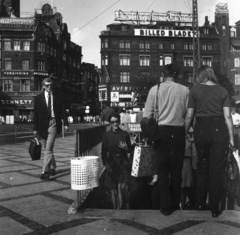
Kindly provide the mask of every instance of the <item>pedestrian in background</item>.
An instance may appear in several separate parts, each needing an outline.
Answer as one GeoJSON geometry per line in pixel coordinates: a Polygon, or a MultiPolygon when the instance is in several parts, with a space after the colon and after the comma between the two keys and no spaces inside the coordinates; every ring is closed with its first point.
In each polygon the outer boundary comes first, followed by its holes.
{"type": "Polygon", "coordinates": [[[198,156],[197,173],[197,193],[196,197],[197,203],[197,208],[200,210],[206,209],[206,201],[205,194],[208,182],[209,182],[209,206],[212,213],[212,217],[218,217],[221,212],[219,206],[220,206],[221,192],[223,191],[222,184],[222,175],[224,167],[226,163],[226,154],[229,144],[234,145],[233,125],[230,110],[230,101],[228,93],[226,89],[220,86],[213,70],[211,67],[204,65],[197,70],[197,79],[198,83],[191,89],[189,98],[187,115],[185,123],[185,130],[187,134],[194,115],[195,113],[196,123],[194,127],[194,138],[198,156]]]}
{"type": "Polygon", "coordinates": [[[49,180],[50,175],[56,175],[56,162],[54,157],[53,150],[56,135],[62,131],[62,119],[64,123],[64,127],[65,131],[68,131],[68,122],[66,112],[61,99],[58,95],[53,92],[53,81],[49,78],[45,78],[42,83],[44,89],[43,92],[36,96],[34,102],[34,130],[33,132],[34,136],[39,135],[43,139],[44,143],[45,150],[43,164],[43,170],[40,178],[43,180],[49,180]]]}
{"type": "Polygon", "coordinates": [[[159,155],[158,168],[158,178],[160,201],[160,210],[163,215],[170,215],[175,209],[180,209],[179,205],[181,200],[181,184],[182,178],[181,171],[182,171],[185,148],[185,134],[184,125],[187,108],[187,104],[189,91],[187,87],[180,85],[175,82],[179,72],[179,67],[173,64],[169,64],[164,67],[164,73],[165,81],[160,86],[158,91],[158,84],[150,89],[144,110],[143,117],[151,118],[154,114],[157,101],[158,103],[158,119],[157,119],[159,134],[159,139],[155,141],[155,148],[159,155]],[[156,98],[157,91],[158,93],[158,101],[156,98]],[[173,186],[171,191],[169,185],[173,186]]]}
{"type": "Polygon", "coordinates": [[[239,151],[240,149],[240,115],[237,111],[236,107],[231,107],[231,114],[233,122],[234,130],[234,143],[235,149],[236,147],[239,151]]]}
{"type": "Polygon", "coordinates": [[[105,104],[107,105],[104,105],[104,109],[102,110],[101,117],[102,124],[109,124],[110,118],[113,113],[115,113],[115,110],[112,108],[111,108],[109,104],[105,104]]]}
{"type": "Polygon", "coordinates": [[[113,113],[110,117],[110,121],[111,129],[103,135],[102,144],[102,159],[103,163],[106,168],[104,175],[102,176],[103,180],[102,185],[107,188],[110,189],[113,207],[115,209],[123,209],[126,205],[126,195],[128,188],[127,186],[130,180],[131,174],[131,161],[130,157],[132,150],[130,138],[129,133],[119,128],[120,122],[120,115],[117,113],[113,113]]]}

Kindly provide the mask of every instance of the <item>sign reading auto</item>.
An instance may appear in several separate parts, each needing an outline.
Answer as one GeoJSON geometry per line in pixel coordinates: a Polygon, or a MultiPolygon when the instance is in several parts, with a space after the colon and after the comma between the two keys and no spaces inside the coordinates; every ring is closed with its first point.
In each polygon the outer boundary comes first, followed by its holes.
{"type": "Polygon", "coordinates": [[[134,35],[139,36],[149,36],[166,37],[181,37],[192,38],[193,36],[193,31],[185,30],[169,30],[151,29],[134,29],[134,35]]]}

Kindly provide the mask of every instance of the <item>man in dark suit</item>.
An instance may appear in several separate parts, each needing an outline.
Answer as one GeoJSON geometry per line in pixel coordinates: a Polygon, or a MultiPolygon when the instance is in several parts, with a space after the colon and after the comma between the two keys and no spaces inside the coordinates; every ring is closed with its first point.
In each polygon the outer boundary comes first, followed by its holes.
{"type": "Polygon", "coordinates": [[[62,119],[64,123],[64,127],[65,131],[68,131],[68,122],[65,110],[61,100],[59,96],[52,92],[53,81],[49,78],[47,78],[42,81],[44,91],[35,97],[34,104],[34,129],[33,134],[35,135],[39,134],[39,135],[44,141],[44,145],[45,149],[43,167],[43,171],[40,178],[43,180],[49,180],[50,175],[56,175],[56,164],[53,153],[54,142],[57,134],[61,133],[62,129],[62,119]]]}

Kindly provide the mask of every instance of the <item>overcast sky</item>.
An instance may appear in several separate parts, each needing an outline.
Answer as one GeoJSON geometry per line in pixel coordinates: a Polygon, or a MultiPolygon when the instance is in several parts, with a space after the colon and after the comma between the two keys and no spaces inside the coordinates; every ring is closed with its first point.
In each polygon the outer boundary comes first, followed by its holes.
{"type": "MultiPolygon", "coordinates": [[[[165,13],[170,10],[173,11],[180,11],[183,13],[190,13],[192,8],[192,0],[49,0],[45,1],[35,0],[20,0],[21,4],[21,12],[26,12],[33,13],[35,8],[37,8],[43,4],[48,3],[53,6],[56,6],[58,12],[62,14],[64,23],[67,23],[69,32],[71,36],[72,41],[81,46],[82,46],[83,62],[93,63],[99,67],[100,67],[100,37],[99,39],[100,32],[106,29],[106,25],[118,22],[114,20],[114,11],[117,10],[127,11],[150,12],[152,11],[161,13],[165,13]]],[[[240,0],[198,0],[199,23],[200,27],[204,22],[205,16],[209,17],[210,22],[213,22],[216,4],[221,3],[228,3],[230,19],[230,24],[233,25],[240,19],[240,0]]]]}

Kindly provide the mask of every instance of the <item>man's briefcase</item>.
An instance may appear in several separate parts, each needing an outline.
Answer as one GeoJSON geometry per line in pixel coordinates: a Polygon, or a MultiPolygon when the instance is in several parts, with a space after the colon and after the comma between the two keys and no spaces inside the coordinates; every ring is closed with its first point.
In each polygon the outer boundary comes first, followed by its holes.
{"type": "Polygon", "coordinates": [[[29,149],[29,153],[33,161],[34,160],[40,160],[41,156],[41,148],[42,146],[38,139],[39,138],[32,138],[30,141],[29,149]]]}

